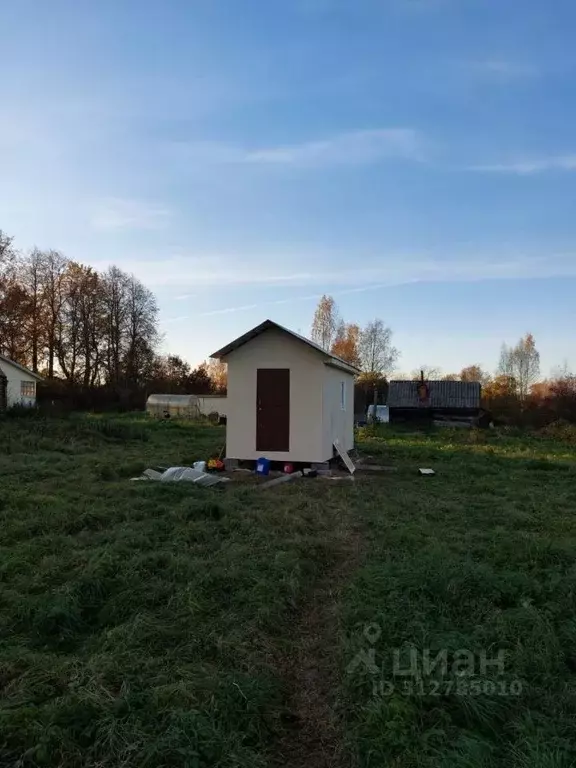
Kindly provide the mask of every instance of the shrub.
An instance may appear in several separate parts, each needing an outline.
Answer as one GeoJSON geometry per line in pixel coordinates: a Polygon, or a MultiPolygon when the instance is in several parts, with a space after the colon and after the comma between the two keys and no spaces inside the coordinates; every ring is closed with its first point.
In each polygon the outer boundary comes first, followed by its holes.
{"type": "Polygon", "coordinates": [[[576,445],[576,425],[561,419],[559,419],[544,427],[537,432],[539,436],[560,441],[574,445],[576,445]]]}

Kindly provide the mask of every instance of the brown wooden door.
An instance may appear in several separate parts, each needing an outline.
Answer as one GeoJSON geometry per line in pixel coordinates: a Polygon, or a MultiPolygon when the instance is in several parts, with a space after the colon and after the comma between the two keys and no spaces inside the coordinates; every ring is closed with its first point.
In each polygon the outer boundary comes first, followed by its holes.
{"type": "Polygon", "coordinates": [[[262,368],[257,370],[257,397],[256,450],[264,452],[269,451],[289,451],[290,435],[290,369],[268,369],[262,368]]]}

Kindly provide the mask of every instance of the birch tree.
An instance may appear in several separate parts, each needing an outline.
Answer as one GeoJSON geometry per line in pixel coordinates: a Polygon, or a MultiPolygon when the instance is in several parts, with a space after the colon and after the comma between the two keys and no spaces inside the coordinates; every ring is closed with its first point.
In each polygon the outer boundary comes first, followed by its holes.
{"type": "Polygon", "coordinates": [[[365,326],[360,332],[358,348],[362,371],[367,374],[389,377],[394,369],[400,354],[398,349],[392,345],[392,331],[381,319],[376,318],[365,326]]]}
{"type": "Polygon", "coordinates": [[[315,312],[311,330],[311,339],[317,344],[327,351],[329,351],[336,334],[337,329],[340,322],[336,304],[332,296],[327,295],[323,295],[319,302],[315,312]]]}
{"type": "Polygon", "coordinates": [[[509,378],[516,393],[521,401],[525,401],[529,393],[531,385],[538,380],[540,372],[540,356],[535,344],[534,336],[528,332],[515,346],[510,347],[505,344],[502,345],[499,366],[499,374],[509,378]]]}

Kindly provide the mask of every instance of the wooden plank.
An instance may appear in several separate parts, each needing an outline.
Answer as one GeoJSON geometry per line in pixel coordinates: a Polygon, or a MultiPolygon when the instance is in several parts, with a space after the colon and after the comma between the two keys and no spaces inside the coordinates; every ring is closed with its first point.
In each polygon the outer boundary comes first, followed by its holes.
{"type": "Polygon", "coordinates": [[[302,476],[301,472],[293,472],[295,473],[281,475],[281,476],[268,481],[258,486],[261,489],[265,489],[273,487],[292,480],[302,476]]]}
{"type": "Polygon", "coordinates": [[[356,465],[356,469],[360,471],[388,472],[393,472],[397,471],[397,466],[389,466],[373,464],[364,464],[360,463],[356,465]]]}
{"type": "Polygon", "coordinates": [[[338,438],[333,441],[333,444],[348,470],[353,475],[355,471],[355,467],[346,450],[343,449],[338,438]]]}

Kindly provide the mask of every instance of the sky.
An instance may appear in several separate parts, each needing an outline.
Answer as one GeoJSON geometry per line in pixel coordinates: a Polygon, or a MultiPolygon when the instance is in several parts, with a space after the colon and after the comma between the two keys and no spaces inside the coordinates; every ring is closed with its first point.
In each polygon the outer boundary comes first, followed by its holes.
{"type": "Polygon", "coordinates": [[[541,354],[543,376],[565,361],[575,369],[576,276],[576,6],[572,0],[81,0],[0,2],[2,61],[0,72],[0,228],[14,236],[17,247],[58,248],[70,258],[102,268],[113,263],[133,273],[157,294],[165,349],[195,363],[267,317],[307,336],[318,297],[333,294],[344,320],[362,325],[378,316],[393,329],[403,373],[425,364],[451,372],[475,362],[494,369],[502,342],[513,343],[525,332],[532,331],[541,354]]]}

